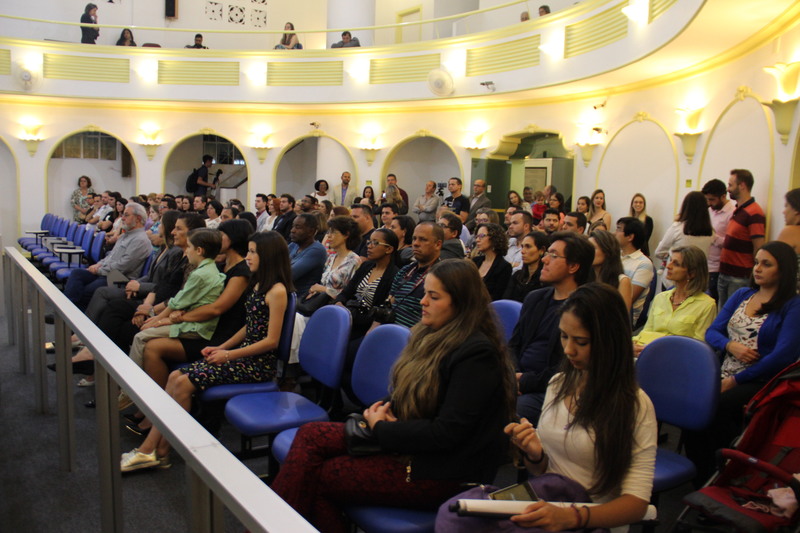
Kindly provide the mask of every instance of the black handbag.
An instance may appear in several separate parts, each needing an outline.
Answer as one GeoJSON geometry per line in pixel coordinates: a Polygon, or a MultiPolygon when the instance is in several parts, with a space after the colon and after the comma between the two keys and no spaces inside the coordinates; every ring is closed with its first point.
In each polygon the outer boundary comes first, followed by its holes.
{"type": "Polygon", "coordinates": [[[377,454],[383,452],[377,440],[363,415],[357,413],[353,413],[346,418],[344,431],[346,447],[349,455],[354,456],[364,456],[377,454]]]}
{"type": "Polygon", "coordinates": [[[296,308],[297,312],[304,316],[309,317],[316,311],[322,307],[331,303],[332,299],[326,292],[320,292],[315,294],[310,298],[304,299],[297,304],[296,308]]]}

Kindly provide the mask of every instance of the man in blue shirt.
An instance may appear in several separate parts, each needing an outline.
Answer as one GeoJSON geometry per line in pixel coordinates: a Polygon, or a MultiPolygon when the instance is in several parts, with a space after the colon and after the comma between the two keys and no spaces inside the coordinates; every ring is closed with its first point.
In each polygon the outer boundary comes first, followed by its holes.
{"type": "Polygon", "coordinates": [[[290,233],[291,241],[289,245],[289,251],[293,281],[296,289],[298,302],[303,300],[311,286],[320,282],[326,260],[328,255],[323,245],[315,240],[315,236],[318,229],[318,221],[315,215],[304,213],[295,216],[290,233]]]}

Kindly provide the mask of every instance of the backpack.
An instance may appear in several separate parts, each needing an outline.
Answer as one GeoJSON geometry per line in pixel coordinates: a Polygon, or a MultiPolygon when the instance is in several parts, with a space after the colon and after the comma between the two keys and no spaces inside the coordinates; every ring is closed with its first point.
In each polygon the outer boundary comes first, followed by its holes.
{"type": "Polygon", "coordinates": [[[192,193],[196,192],[197,188],[197,181],[199,176],[198,169],[194,169],[191,173],[187,178],[185,187],[188,192],[192,193]]]}

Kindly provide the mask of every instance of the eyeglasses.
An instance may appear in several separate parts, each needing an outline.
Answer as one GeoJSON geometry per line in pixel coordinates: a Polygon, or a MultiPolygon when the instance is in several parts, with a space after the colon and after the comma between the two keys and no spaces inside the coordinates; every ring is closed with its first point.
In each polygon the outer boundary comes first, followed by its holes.
{"type": "Polygon", "coordinates": [[[559,255],[555,252],[552,251],[548,251],[543,254],[543,257],[548,257],[552,259],[557,259],[561,258],[562,259],[566,259],[566,256],[563,256],[559,255]]]}
{"type": "Polygon", "coordinates": [[[391,246],[390,244],[382,242],[375,240],[371,240],[367,241],[367,244],[373,246],[387,246],[387,247],[391,246]]]}
{"type": "Polygon", "coordinates": [[[487,238],[488,236],[488,234],[476,234],[475,238],[477,239],[475,240],[487,238]]]}

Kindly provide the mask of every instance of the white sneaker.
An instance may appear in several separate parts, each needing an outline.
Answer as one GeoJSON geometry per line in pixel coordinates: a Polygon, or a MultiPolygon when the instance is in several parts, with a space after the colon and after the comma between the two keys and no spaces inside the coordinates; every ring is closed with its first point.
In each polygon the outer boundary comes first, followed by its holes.
{"type": "Polygon", "coordinates": [[[123,473],[141,469],[153,468],[158,467],[162,464],[154,450],[152,453],[148,454],[140,452],[137,447],[131,451],[123,454],[122,453],[120,466],[123,473]]]}

